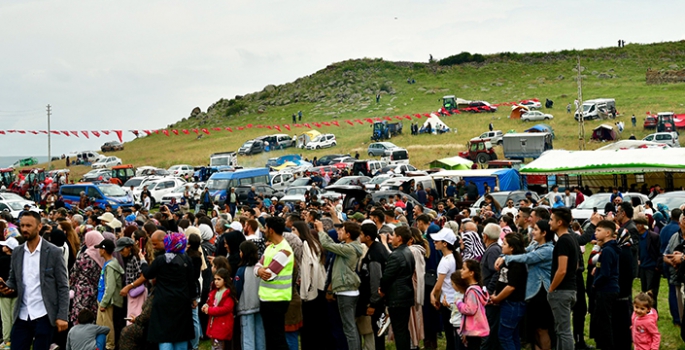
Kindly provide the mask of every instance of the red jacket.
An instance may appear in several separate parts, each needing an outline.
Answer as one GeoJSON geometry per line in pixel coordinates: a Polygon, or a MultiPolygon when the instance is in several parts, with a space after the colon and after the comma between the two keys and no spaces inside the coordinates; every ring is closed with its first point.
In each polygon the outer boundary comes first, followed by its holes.
{"type": "Polygon", "coordinates": [[[207,334],[210,338],[220,340],[232,340],[234,321],[234,301],[228,289],[223,294],[218,306],[214,306],[217,290],[215,289],[210,292],[207,304],[209,306],[208,310],[209,322],[208,320],[207,334]]]}

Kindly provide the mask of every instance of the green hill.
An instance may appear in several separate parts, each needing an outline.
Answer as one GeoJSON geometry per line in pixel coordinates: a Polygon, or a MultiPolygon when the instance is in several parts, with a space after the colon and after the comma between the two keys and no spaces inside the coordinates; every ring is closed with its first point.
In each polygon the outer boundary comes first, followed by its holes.
{"type": "MultiPolygon", "coordinates": [[[[541,53],[505,53],[475,57],[479,61],[448,66],[436,63],[390,62],[379,59],[358,59],[335,63],[313,74],[282,85],[268,85],[261,91],[218,101],[203,111],[196,109],[192,115],[168,126],[168,130],[179,129],[179,135],[154,134],[126,143],[126,150],[116,154],[128,163],[166,167],[176,163],[206,164],[210,153],[238,149],[245,140],[277,131],[253,127],[239,132],[235,127],[249,125],[276,125],[291,124],[291,114],[301,110],[304,115],[303,122],[339,121],[341,127],[324,127],[318,130],[337,134],[338,146],[329,150],[313,151],[297,151],[310,158],[328,153],[365,152],[371,132],[368,124],[349,126],[344,120],[423,113],[437,110],[441,105],[439,99],[444,95],[453,95],[470,100],[485,100],[495,104],[531,98],[550,99],[555,102],[554,109],[543,109],[556,117],[550,122],[556,133],[555,148],[578,149],[577,123],[566,111],[566,105],[577,97],[576,62],[580,56],[583,79],[583,99],[611,97],[616,99],[617,108],[627,126],[623,139],[634,133],[639,138],[647,134],[641,126],[646,111],[683,111],[684,84],[646,85],[646,70],[674,70],[685,68],[685,41],[639,45],[634,44],[621,48],[607,48],[541,53]],[[198,139],[194,133],[185,136],[180,129],[208,128],[211,134],[198,139]],[[632,129],[629,118],[632,113],[638,117],[638,128],[632,129]],[[234,132],[210,130],[215,127],[234,127],[234,132]],[[375,94],[380,91],[382,95],[379,105],[375,101],[375,94]],[[415,79],[416,84],[407,84],[407,78],[415,79]]],[[[509,107],[503,105],[497,113],[465,114],[444,117],[446,124],[459,132],[434,136],[408,136],[408,120],[403,120],[407,131],[392,142],[409,149],[412,164],[423,168],[431,159],[455,155],[469,139],[480,134],[492,120],[496,129],[521,131],[528,125],[516,120],[508,120],[509,107]]],[[[238,159],[243,166],[263,166],[265,159],[287,153],[280,151],[238,159]]],[[[593,127],[602,122],[586,123],[586,135],[588,139],[593,127]]],[[[303,129],[293,128],[288,134],[302,133],[303,129]]],[[[465,56],[456,55],[451,61],[458,61],[465,56]]],[[[587,143],[590,149],[600,146],[587,143]]]]}

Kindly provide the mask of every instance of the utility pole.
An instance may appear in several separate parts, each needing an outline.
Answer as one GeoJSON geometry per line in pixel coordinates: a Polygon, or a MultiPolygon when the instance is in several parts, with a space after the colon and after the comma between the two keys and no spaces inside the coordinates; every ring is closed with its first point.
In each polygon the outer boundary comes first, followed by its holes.
{"type": "Polygon", "coordinates": [[[48,170],[52,170],[52,166],[51,147],[51,125],[50,121],[51,117],[51,107],[49,103],[47,106],[47,128],[48,148],[48,170]]]}
{"type": "Polygon", "coordinates": [[[576,112],[578,113],[579,117],[579,132],[578,136],[579,144],[579,150],[585,150],[585,138],[584,119],[582,107],[583,103],[582,94],[582,80],[580,60],[579,55],[577,58],[577,74],[578,96],[578,104],[576,108],[576,112]]]}

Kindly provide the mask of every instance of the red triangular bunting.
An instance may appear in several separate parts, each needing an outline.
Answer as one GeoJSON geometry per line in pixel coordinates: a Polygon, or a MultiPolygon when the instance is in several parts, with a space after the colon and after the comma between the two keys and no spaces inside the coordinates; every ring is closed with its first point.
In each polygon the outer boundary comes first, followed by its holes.
{"type": "Polygon", "coordinates": [[[102,133],[105,135],[109,135],[110,133],[110,131],[108,130],[102,130],[102,133]]]}
{"type": "Polygon", "coordinates": [[[200,130],[196,129],[191,130],[196,134],[200,135],[199,134],[199,131],[200,130]]]}
{"type": "Polygon", "coordinates": [[[70,131],[71,134],[77,137],[79,137],[78,134],[78,132],[76,131],[70,131]]]}
{"type": "Polygon", "coordinates": [[[100,137],[100,133],[97,131],[91,131],[91,134],[95,135],[96,137],[100,137]]]}
{"type": "Polygon", "coordinates": [[[122,130],[112,130],[117,136],[119,140],[119,142],[123,142],[122,133],[123,133],[122,130]]]}
{"type": "Polygon", "coordinates": [[[187,135],[189,134],[189,131],[187,129],[183,129],[182,132],[187,135]]]}
{"type": "Polygon", "coordinates": [[[215,127],[213,128],[212,129],[212,130],[217,131],[222,131],[223,129],[219,127],[215,127]]]}
{"type": "Polygon", "coordinates": [[[211,133],[207,130],[209,129],[204,128],[203,127],[202,132],[208,135],[211,133]]]}
{"type": "Polygon", "coordinates": [[[226,127],[225,129],[230,132],[234,132],[233,131],[231,127],[226,127]]]}
{"type": "Polygon", "coordinates": [[[89,135],[88,131],[81,131],[82,134],[88,139],[89,139],[89,135]]]}
{"type": "Polygon", "coordinates": [[[338,121],[334,121],[331,123],[339,127],[340,126],[338,121]]]}
{"type": "Polygon", "coordinates": [[[172,131],[175,135],[179,135],[179,134],[178,130],[172,130],[172,131]]]}
{"type": "Polygon", "coordinates": [[[282,125],[288,130],[290,131],[291,129],[290,125],[286,124],[282,125]]]}

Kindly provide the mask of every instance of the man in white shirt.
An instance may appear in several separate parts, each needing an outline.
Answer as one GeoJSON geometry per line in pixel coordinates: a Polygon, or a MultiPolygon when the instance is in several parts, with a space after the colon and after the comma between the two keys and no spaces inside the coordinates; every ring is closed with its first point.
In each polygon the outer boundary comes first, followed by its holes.
{"type": "Polygon", "coordinates": [[[514,204],[513,199],[508,199],[506,203],[506,207],[504,207],[501,211],[501,215],[506,215],[507,213],[511,213],[513,219],[514,218],[515,218],[518,213],[518,209],[514,207],[514,204]]]}
{"type": "Polygon", "coordinates": [[[15,249],[12,257],[10,274],[6,283],[0,279],[0,293],[7,295],[17,292],[17,302],[13,311],[12,349],[23,349],[48,350],[52,341],[55,326],[59,332],[66,331],[68,327],[69,289],[66,265],[63,258],[62,250],[41,238],[39,233],[42,226],[40,216],[37,212],[29,211],[22,216],[20,223],[21,234],[27,241],[15,249]]]}

